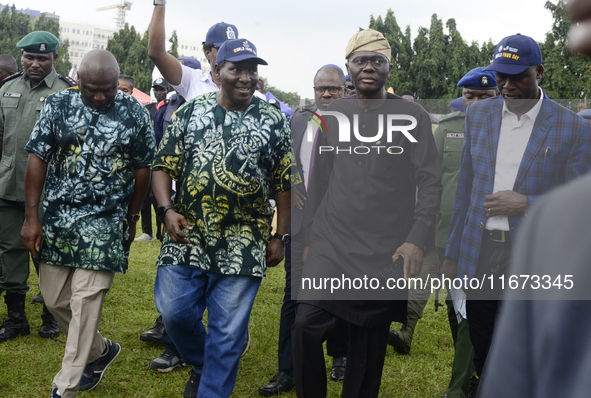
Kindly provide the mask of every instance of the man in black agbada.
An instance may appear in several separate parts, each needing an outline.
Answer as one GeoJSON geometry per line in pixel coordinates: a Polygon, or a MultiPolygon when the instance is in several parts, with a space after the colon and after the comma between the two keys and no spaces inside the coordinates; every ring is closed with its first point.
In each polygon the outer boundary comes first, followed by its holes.
{"type": "Polygon", "coordinates": [[[331,102],[328,109],[332,114],[319,113],[326,123],[324,131],[318,134],[314,152],[314,167],[310,178],[304,220],[304,256],[306,260],[298,296],[299,303],[292,335],[297,397],[326,397],[326,371],[321,341],[334,334],[338,319],[349,321],[349,345],[342,397],[377,397],[386,350],[389,326],[392,321],[402,322],[406,319],[407,289],[386,289],[386,281],[379,273],[394,259],[404,256],[404,277],[417,276],[422,265],[423,251],[429,240],[433,238],[434,224],[441,193],[441,173],[428,115],[421,106],[386,92],[384,85],[392,67],[390,47],[382,33],[369,29],[352,36],[346,49],[347,69],[357,90],[357,95],[331,102]],[[346,279],[366,286],[358,288],[346,287],[346,279]],[[329,285],[318,289],[318,283],[328,281],[329,285]],[[348,119],[349,129],[342,122],[348,119]]]}

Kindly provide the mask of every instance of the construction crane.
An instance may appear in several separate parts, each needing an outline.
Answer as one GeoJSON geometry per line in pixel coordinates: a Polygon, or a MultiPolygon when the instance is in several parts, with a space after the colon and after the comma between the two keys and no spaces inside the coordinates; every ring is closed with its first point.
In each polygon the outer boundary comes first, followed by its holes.
{"type": "Polygon", "coordinates": [[[116,25],[118,30],[124,29],[126,16],[126,11],[131,9],[132,2],[124,0],[121,0],[119,4],[112,5],[98,8],[97,7],[96,11],[101,11],[113,9],[118,8],[118,15],[116,19],[116,25]]]}

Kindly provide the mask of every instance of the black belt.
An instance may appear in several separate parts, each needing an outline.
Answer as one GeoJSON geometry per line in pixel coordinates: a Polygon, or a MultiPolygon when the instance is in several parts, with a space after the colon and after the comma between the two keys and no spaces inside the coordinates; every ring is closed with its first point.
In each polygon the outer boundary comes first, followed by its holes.
{"type": "Polygon", "coordinates": [[[497,230],[485,230],[485,234],[484,236],[488,238],[490,241],[499,243],[503,243],[510,242],[510,236],[509,231],[497,230]]]}

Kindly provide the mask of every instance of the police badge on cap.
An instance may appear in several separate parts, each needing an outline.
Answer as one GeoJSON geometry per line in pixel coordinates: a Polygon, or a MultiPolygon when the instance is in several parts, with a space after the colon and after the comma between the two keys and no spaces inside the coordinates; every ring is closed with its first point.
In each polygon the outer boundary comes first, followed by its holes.
{"type": "Polygon", "coordinates": [[[485,71],[483,67],[479,67],[471,70],[465,75],[462,78],[457,85],[459,87],[463,87],[471,89],[480,90],[484,90],[493,89],[497,88],[497,82],[495,77],[494,72],[489,71],[485,71]]]}
{"type": "Polygon", "coordinates": [[[36,31],[30,33],[27,35],[17,43],[16,47],[21,49],[27,52],[34,53],[48,53],[53,52],[57,49],[59,42],[56,36],[55,36],[49,32],[43,31],[36,31]]]}

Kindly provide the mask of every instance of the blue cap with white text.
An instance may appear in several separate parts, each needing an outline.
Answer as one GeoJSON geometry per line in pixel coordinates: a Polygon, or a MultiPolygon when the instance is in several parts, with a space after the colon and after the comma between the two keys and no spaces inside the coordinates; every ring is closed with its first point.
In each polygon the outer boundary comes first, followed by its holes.
{"type": "Polygon", "coordinates": [[[484,69],[486,71],[493,71],[511,75],[519,74],[523,72],[530,66],[542,64],[542,56],[540,48],[537,42],[529,36],[522,35],[518,34],[506,37],[496,46],[493,58],[493,63],[484,69]]]}
{"type": "Polygon", "coordinates": [[[267,65],[269,64],[267,62],[257,56],[257,50],[254,44],[246,39],[238,39],[234,40],[228,40],[221,45],[217,53],[216,64],[218,64],[223,61],[237,62],[246,61],[252,61],[258,64],[267,65]]]}

